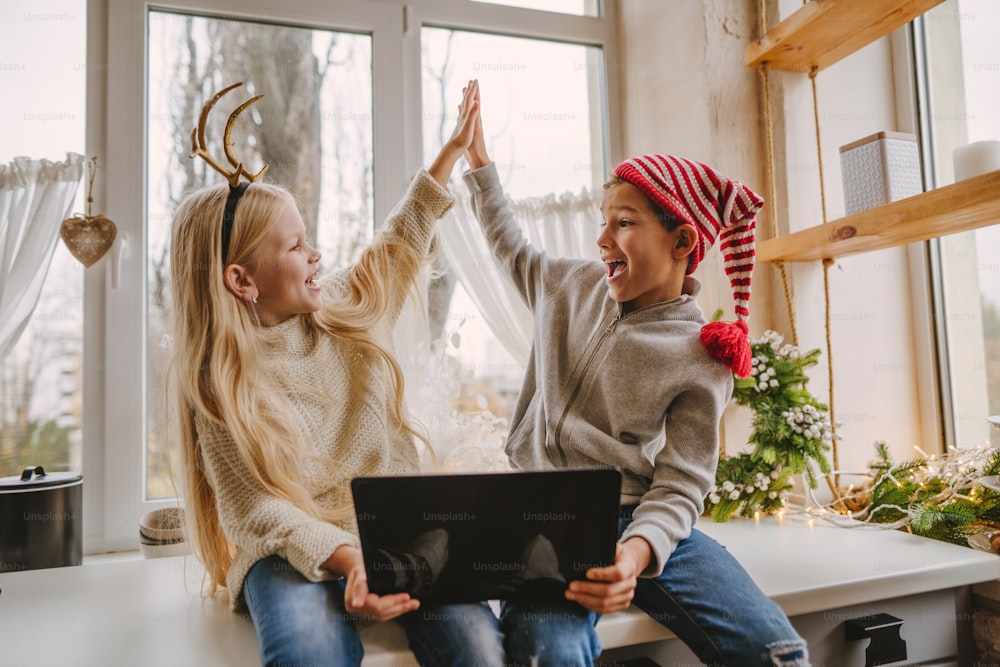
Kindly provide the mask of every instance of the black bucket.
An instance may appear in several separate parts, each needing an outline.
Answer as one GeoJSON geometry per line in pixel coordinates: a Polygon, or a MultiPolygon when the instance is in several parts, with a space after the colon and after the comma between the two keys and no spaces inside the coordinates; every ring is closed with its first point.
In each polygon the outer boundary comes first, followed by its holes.
{"type": "Polygon", "coordinates": [[[41,466],[29,466],[20,475],[0,478],[0,572],[8,572],[78,565],[82,564],[82,474],[67,472],[46,473],[41,466]]]}

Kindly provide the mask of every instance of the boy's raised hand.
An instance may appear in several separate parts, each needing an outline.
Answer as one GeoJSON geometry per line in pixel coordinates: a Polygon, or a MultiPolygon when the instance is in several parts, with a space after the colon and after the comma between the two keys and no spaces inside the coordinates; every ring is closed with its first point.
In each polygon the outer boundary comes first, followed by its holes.
{"type": "Polygon", "coordinates": [[[456,161],[470,148],[479,122],[478,83],[473,79],[463,90],[463,100],[459,107],[459,115],[451,137],[447,140],[432,164],[428,169],[428,173],[442,186],[446,186],[456,161]]]}
{"type": "MultiPolygon", "coordinates": [[[[486,148],[485,140],[483,132],[481,114],[478,114],[475,125],[474,134],[468,147],[464,154],[471,169],[476,169],[489,164],[490,160],[486,148]]],[[[473,80],[470,84],[470,88],[473,95],[472,100],[476,105],[478,110],[481,106],[481,101],[478,80],[473,80]]]]}

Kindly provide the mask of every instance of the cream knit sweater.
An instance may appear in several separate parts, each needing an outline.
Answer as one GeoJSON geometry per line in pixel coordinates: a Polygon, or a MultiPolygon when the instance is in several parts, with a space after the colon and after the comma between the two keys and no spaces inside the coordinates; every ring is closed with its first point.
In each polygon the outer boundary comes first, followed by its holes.
{"type": "MultiPolygon", "coordinates": [[[[345,508],[345,518],[336,525],[314,519],[289,502],[267,493],[242,464],[229,431],[198,415],[196,427],[209,482],[215,490],[222,529],[238,548],[226,580],[232,608],[242,606],[242,584],[254,562],[273,554],[282,557],[311,582],[333,578],[321,565],[341,545],[358,546],[349,481],[355,476],[412,473],[420,469],[414,442],[388,416],[394,393],[384,371],[373,372],[359,364],[359,357],[342,339],[322,335],[316,345],[310,343],[302,316],[296,316],[264,331],[270,345],[266,361],[269,371],[286,391],[302,441],[313,449],[302,464],[306,485],[321,508],[345,508]]],[[[382,232],[403,238],[421,253],[427,252],[434,233],[434,222],[445,214],[453,204],[453,196],[422,169],[411,183],[407,193],[390,215],[382,232]]],[[[377,342],[392,351],[392,330],[407,295],[407,275],[396,275],[385,287],[390,292],[392,308],[373,333],[377,342]]],[[[332,293],[344,287],[343,277],[335,277],[326,289],[332,293]]]]}

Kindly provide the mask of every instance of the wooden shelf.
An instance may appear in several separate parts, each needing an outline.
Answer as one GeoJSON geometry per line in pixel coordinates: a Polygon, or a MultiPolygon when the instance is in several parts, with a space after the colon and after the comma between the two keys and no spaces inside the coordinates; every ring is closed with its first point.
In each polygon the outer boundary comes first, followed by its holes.
{"type": "Polygon", "coordinates": [[[757,262],[798,261],[814,261],[826,258],[835,258],[917,242],[944,235],[971,230],[1000,223],[1000,169],[873,209],[867,210],[758,244],[756,254],[757,262]]]}
{"type": "Polygon", "coordinates": [[[942,0],[811,0],[746,47],[745,62],[747,66],[760,68],[766,61],[772,69],[797,72],[808,72],[814,67],[822,69],[853,53],[905,24],[944,1],[942,0]]]}

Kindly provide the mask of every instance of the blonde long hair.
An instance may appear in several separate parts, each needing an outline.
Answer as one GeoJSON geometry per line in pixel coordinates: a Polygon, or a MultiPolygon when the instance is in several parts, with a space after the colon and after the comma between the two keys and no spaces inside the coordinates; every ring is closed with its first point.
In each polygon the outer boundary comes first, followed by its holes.
{"type": "MultiPolygon", "coordinates": [[[[253,307],[230,293],[224,284],[220,228],[229,186],[225,184],[196,191],[183,200],[174,217],[171,247],[171,275],[174,304],[174,329],[170,379],[180,441],[188,536],[196,556],[206,567],[211,592],[223,585],[236,550],[219,523],[216,493],[205,474],[205,465],[194,422],[198,414],[227,429],[245,466],[269,493],[289,501],[318,520],[340,522],[349,514],[350,508],[321,509],[303,484],[300,466],[307,450],[282,398],[286,392],[265,372],[262,361],[266,343],[253,307]]],[[[372,339],[371,330],[387,312],[391,302],[385,287],[393,275],[409,276],[412,289],[420,264],[427,260],[398,239],[388,234],[365,250],[348,274],[343,297],[304,318],[314,343],[323,333],[339,337],[361,354],[367,363],[384,368],[396,395],[388,416],[392,424],[411,436],[427,441],[409,422],[403,403],[403,375],[391,353],[372,339]]],[[[287,191],[272,184],[253,183],[241,197],[233,223],[228,262],[245,266],[253,261],[275,218],[293,199],[287,191]]]]}

